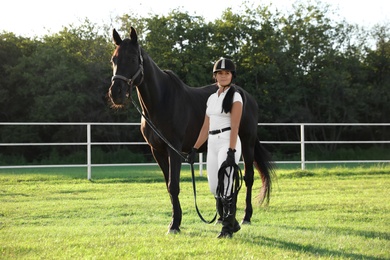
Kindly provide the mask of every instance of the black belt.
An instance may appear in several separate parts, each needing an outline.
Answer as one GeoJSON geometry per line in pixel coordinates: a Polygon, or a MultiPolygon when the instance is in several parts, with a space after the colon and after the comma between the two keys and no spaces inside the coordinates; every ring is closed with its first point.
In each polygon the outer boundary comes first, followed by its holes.
{"type": "Polygon", "coordinates": [[[226,128],[215,130],[209,131],[209,134],[212,135],[218,134],[226,131],[231,130],[231,127],[226,127],[226,128]]]}

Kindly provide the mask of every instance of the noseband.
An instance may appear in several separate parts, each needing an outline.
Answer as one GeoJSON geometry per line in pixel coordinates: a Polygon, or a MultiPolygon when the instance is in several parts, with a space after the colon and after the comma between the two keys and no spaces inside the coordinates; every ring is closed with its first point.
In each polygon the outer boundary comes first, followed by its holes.
{"type": "Polygon", "coordinates": [[[135,86],[139,86],[143,82],[144,76],[143,59],[141,51],[141,49],[139,46],[139,56],[140,62],[139,67],[136,73],[130,78],[120,75],[114,75],[111,80],[112,82],[117,79],[125,81],[128,85],[129,87],[129,91],[132,87],[134,83],[135,85],[135,80],[141,73],[141,78],[140,82],[135,86]]]}

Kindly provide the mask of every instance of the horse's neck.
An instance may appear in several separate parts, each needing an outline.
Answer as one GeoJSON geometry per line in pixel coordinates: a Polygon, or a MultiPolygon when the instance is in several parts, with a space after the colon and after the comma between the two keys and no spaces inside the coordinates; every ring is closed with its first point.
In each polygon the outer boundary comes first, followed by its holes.
{"type": "Polygon", "coordinates": [[[164,72],[147,56],[144,60],[144,76],[143,83],[137,87],[137,92],[140,103],[144,112],[150,114],[150,115],[155,113],[155,111],[158,111],[159,104],[161,101],[161,97],[164,90],[160,88],[165,84],[163,84],[164,72]]]}

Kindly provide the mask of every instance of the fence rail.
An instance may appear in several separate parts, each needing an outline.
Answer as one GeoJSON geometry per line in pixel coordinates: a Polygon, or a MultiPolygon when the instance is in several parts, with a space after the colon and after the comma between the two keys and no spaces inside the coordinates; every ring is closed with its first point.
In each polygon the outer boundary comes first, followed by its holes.
{"type": "MultiPolygon", "coordinates": [[[[52,168],[56,167],[60,168],[71,167],[87,167],[87,177],[90,181],[92,177],[92,167],[121,166],[144,166],[157,165],[157,163],[139,163],[117,164],[92,164],[92,146],[99,145],[147,145],[147,142],[92,142],[91,138],[92,126],[139,126],[141,123],[46,123],[40,122],[34,123],[12,122],[0,122],[0,126],[68,126],[86,126],[86,142],[70,142],[48,143],[0,143],[0,147],[11,146],[87,146],[87,160],[86,164],[47,165],[22,165],[0,166],[0,169],[25,168],[52,168]]],[[[312,126],[382,126],[380,127],[390,126],[390,123],[259,123],[258,126],[300,126],[300,140],[296,141],[262,141],[263,144],[291,144],[300,145],[301,161],[276,161],[277,164],[283,163],[294,164],[301,164],[301,169],[305,169],[306,164],[327,163],[390,163],[390,160],[358,160],[336,161],[310,161],[306,160],[305,151],[305,144],[362,144],[389,144],[390,140],[366,141],[305,141],[305,128],[312,126]]],[[[203,156],[200,154],[198,166],[202,175],[203,163],[203,156]]]]}

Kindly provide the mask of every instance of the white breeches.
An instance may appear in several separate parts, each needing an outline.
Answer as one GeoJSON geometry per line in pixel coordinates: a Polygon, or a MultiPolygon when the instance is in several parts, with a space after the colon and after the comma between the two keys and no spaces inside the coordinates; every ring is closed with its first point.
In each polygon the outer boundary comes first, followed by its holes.
{"type": "MultiPolygon", "coordinates": [[[[230,131],[226,131],[219,134],[211,135],[208,136],[207,164],[207,168],[208,182],[210,190],[214,195],[216,198],[217,196],[218,176],[218,172],[220,167],[227,157],[227,152],[229,148],[230,140],[230,131]]],[[[241,157],[241,142],[238,136],[236,145],[235,160],[237,165],[241,157]]],[[[224,180],[224,187],[225,189],[224,194],[229,196],[231,192],[231,187],[227,187],[228,183],[232,185],[233,181],[231,176],[230,180],[224,180]]]]}

